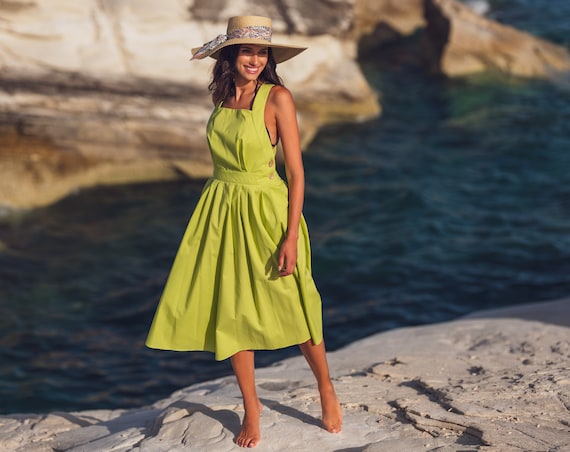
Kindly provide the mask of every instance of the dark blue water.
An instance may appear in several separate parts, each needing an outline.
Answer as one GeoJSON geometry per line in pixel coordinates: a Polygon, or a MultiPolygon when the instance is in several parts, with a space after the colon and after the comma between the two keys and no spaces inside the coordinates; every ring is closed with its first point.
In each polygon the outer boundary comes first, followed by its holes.
{"type": "MultiPolygon", "coordinates": [[[[452,81],[428,76],[411,67],[382,72],[374,62],[363,63],[369,82],[383,94],[383,117],[361,124],[339,125],[322,130],[305,154],[307,184],[305,212],[312,238],[314,276],[323,296],[327,346],[332,350],[364,336],[400,326],[422,324],[451,319],[479,309],[552,299],[570,295],[570,93],[565,85],[485,75],[452,81]]],[[[48,208],[0,221],[0,413],[140,406],[167,395],[181,387],[231,372],[228,363],[216,363],[210,354],[163,352],[144,349],[143,343],[173,257],[203,183],[194,181],[97,189],[80,193],[48,208]]],[[[554,23],[541,22],[532,12],[530,2],[494,2],[493,14],[562,43],[568,38],[566,16],[554,13],[564,4],[553,1],[545,13],[554,23]]],[[[259,354],[259,366],[298,352],[293,349],[259,354]]]]}

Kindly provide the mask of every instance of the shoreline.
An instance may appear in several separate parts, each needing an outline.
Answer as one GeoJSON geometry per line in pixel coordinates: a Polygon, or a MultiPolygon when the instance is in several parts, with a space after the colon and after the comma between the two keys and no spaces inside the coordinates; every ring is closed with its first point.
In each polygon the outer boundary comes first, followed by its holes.
{"type": "MultiPolygon", "coordinates": [[[[263,439],[257,450],[311,450],[334,451],[347,449],[360,451],[469,450],[559,450],[570,445],[570,379],[567,372],[570,362],[570,298],[555,301],[480,312],[449,322],[391,330],[368,337],[329,354],[330,367],[345,415],[343,433],[331,435],[319,426],[320,408],[314,379],[302,357],[290,358],[257,371],[259,394],[264,406],[261,421],[263,439]],[[528,320],[531,316],[539,316],[542,321],[528,320]]],[[[56,412],[45,415],[24,414],[0,416],[0,449],[18,452],[64,450],[84,451],[239,450],[233,443],[243,412],[235,379],[229,376],[184,388],[149,406],[128,410],[96,410],[66,413],[56,412]]]]}
{"type": "Polygon", "coordinates": [[[464,319],[502,318],[514,318],[537,321],[549,324],[570,327],[570,298],[566,298],[557,300],[523,304],[486,310],[476,311],[461,318],[464,319]]]}

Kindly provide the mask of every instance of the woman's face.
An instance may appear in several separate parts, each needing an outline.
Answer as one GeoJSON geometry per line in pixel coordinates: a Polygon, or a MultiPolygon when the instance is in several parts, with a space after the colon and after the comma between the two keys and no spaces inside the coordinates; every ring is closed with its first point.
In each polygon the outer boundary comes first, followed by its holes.
{"type": "Polygon", "coordinates": [[[269,50],[268,46],[248,44],[242,44],[239,48],[236,63],[237,76],[245,82],[257,80],[257,79],[267,64],[269,56],[269,50]]]}

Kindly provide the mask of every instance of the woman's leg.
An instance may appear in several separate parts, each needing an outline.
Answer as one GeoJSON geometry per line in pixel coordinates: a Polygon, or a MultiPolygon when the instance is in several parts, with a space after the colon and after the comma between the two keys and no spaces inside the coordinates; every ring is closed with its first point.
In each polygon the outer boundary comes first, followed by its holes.
{"type": "Polygon", "coordinates": [[[317,345],[313,344],[312,339],[300,345],[301,350],[314,374],[316,378],[320,395],[322,410],[322,420],[324,428],[331,433],[337,433],[341,431],[342,419],[342,411],[331,380],[326,354],[324,341],[317,345]]]}
{"type": "Polygon", "coordinates": [[[254,447],[260,442],[260,435],[259,422],[261,407],[256,391],[255,382],[254,355],[254,351],[240,351],[231,357],[231,362],[243,399],[245,413],[242,425],[242,429],[236,440],[236,444],[242,447],[254,447]]]}

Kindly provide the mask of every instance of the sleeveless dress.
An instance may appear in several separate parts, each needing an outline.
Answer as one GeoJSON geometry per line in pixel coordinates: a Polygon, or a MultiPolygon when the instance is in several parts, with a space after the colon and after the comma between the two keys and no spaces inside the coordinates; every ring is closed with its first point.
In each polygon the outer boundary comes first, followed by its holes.
{"type": "Polygon", "coordinates": [[[278,271],[278,251],[287,229],[288,211],[288,188],[275,169],[276,147],[272,145],[264,120],[265,105],[272,85],[264,84],[259,87],[251,110],[224,108],[221,103],[214,109],[207,126],[207,137],[214,164],[214,174],[206,183],[187,227],[165,286],[145,344],[151,348],[182,351],[199,350],[214,352],[216,360],[223,360],[242,350],[276,349],[302,343],[311,338],[316,345],[323,340],[321,299],[312,277],[309,238],[305,219],[301,217],[298,242],[298,260],[293,275],[280,277],[278,271]]]}

